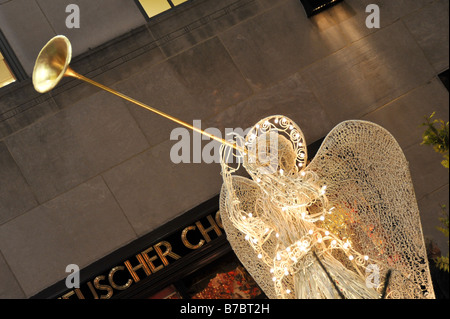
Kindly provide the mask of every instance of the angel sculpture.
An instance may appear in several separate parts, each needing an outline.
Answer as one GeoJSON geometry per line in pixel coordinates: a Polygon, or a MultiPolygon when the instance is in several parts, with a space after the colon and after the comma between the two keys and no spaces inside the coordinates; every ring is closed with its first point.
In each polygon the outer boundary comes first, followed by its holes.
{"type": "Polygon", "coordinates": [[[405,298],[435,298],[433,290],[417,203],[406,159],[396,140],[382,127],[366,121],[346,121],[339,124],[329,133],[312,161],[308,165],[306,143],[301,129],[289,118],[277,115],[265,118],[252,127],[245,138],[237,137],[237,143],[244,146],[236,154],[230,146],[224,145],[221,149],[222,158],[221,163],[223,182],[220,199],[220,213],[227,237],[238,258],[269,298],[294,299],[346,298],[350,299],[405,298]],[[250,178],[236,175],[242,164],[250,178]],[[233,165],[229,160],[233,156],[236,160],[233,165]]]}

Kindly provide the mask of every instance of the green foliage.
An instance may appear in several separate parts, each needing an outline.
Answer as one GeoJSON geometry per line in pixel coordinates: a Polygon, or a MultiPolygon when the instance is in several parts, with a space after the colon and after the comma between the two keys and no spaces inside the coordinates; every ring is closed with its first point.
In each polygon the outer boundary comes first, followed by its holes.
{"type": "Polygon", "coordinates": [[[449,272],[449,256],[447,255],[448,256],[443,256],[437,257],[435,263],[436,261],[436,266],[440,269],[446,272],[449,272]]]}
{"type": "MultiPolygon", "coordinates": [[[[449,122],[445,123],[442,119],[433,119],[435,112],[433,112],[430,117],[425,117],[425,122],[421,125],[426,127],[421,145],[429,145],[433,147],[434,151],[443,155],[443,159],[441,163],[444,167],[449,168],[449,122]]],[[[449,219],[448,212],[445,211],[446,205],[441,205],[443,217],[438,218],[442,225],[442,226],[436,228],[448,238],[449,236],[449,219]]],[[[442,256],[435,259],[436,265],[439,269],[449,272],[449,257],[447,253],[447,256],[442,256]]]]}
{"type": "MultiPolygon", "coordinates": [[[[448,212],[445,210],[446,208],[445,204],[441,206],[442,210],[443,216],[439,218],[440,223],[441,221],[442,227],[436,227],[439,231],[443,233],[448,239],[449,235],[449,219],[448,212]]],[[[449,272],[449,257],[447,253],[447,256],[443,256],[437,257],[435,261],[438,268],[447,272],[449,272]]]]}
{"type": "Polygon", "coordinates": [[[425,122],[421,125],[426,127],[426,129],[422,136],[423,138],[421,145],[431,145],[436,152],[442,154],[444,158],[441,163],[444,167],[449,168],[449,122],[445,123],[442,119],[433,119],[435,112],[433,112],[430,117],[425,117],[425,122]]]}

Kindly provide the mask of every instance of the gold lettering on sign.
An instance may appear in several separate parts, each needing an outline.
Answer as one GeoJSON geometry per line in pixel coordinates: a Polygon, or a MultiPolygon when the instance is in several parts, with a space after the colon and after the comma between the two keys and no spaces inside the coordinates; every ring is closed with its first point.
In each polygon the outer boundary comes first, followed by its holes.
{"type": "Polygon", "coordinates": [[[221,237],[222,233],[220,229],[214,220],[211,216],[212,215],[208,215],[207,218],[211,226],[210,227],[205,229],[203,225],[202,225],[200,221],[197,221],[196,224],[198,228],[207,242],[210,242],[211,240],[210,236],[207,234],[211,231],[214,230],[219,237],[220,235],[221,237]]]}
{"type": "MultiPolygon", "coordinates": [[[[178,260],[183,257],[172,251],[172,246],[170,242],[163,240],[139,253],[135,256],[137,260],[138,264],[133,266],[129,260],[124,261],[124,265],[116,266],[110,270],[107,276],[103,275],[97,277],[92,282],[88,280],[87,285],[94,299],[108,299],[112,297],[115,290],[122,291],[127,289],[134,283],[138,283],[141,279],[137,273],[138,270],[143,270],[147,277],[169,265],[168,257],[178,260]],[[125,284],[121,285],[117,284],[114,279],[116,272],[124,271],[127,269],[131,276],[125,284]],[[153,263],[159,259],[162,263],[157,266],[153,263]],[[106,281],[110,284],[101,284],[100,281],[106,281]],[[101,290],[104,294],[99,293],[101,290]]],[[[213,231],[220,237],[222,234],[223,225],[220,216],[220,210],[215,213],[205,217],[210,224],[204,226],[200,220],[195,221],[195,225],[191,225],[184,228],[181,233],[181,240],[185,247],[193,250],[198,249],[208,242],[212,240],[209,234],[213,231]],[[198,243],[194,244],[189,241],[187,237],[189,232],[193,231],[197,232],[197,229],[205,239],[199,239],[198,243]]],[[[68,299],[75,296],[79,299],[85,299],[85,297],[80,289],[74,289],[63,294],[59,299],[68,299]]]]}
{"type": "Polygon", "coordinates": [[[145,260],[150,267],[151,271],[154,273],[160,270],[165,266],[161,265],[160,265],[157,267],[153,264],[153,260],[154,261],[159,258],[158,257],[157,255],[152,255],[154,256],[150,257],[148,255],[149,252],[153,251],[153,247],[149,247],[149,248],[142,252],[141,253],[143,256],[145,260]]]}
{"type": "Polygon", "coordinates": [[[166,257],[167,256],[169,256],[177,260],[181,258],[180,256],[172,252],[172,247],[170,243],[166,241],[162,241],[155,245],[154,244],[154,248],[160,258],[165,266],[167,266],[169,263],[166,257]],[[166,248],[165,252],[162,252],[160,246],[165,246],[166,248]]]}
{"type": "Polygon", "coordinates": [[[196,230],[196,226],[192,226],[194,225],[186,227],[182,232],[181,237],[183,243],[187,248],[195,250],[203,246],[205,242],[203,239],[199,239],[201,240],[197,243],[199,244],[194,245],[189,242],[187,238],[187,233],[192,230],[196,230]]]}
{"type": "Polygon", "coordinates": [[[64,299],[68,299],[73,295],[76,293],[72,290],[62,296],[61,298],[64,299]]]}
{"type": "Polygon", "coordinates": [[[78,299],[85,299],[84,296],[79,288],[76,288],[75,290],[76,296],[77,294],[78,299]]]}
{"type": "Polygon", "coordinates": [[[217,211],[215,215],[215,217],[216,223],[217,223],[219,227],[223,229],[224,228],[222,223],[220,215],[220,211],[217,211]]]}
{"type": "Polygon", "coordinates": [[[138,259],[139,263],[137,266],[133,267],[130,262],[129,260],[125,261],[124,263],[131,275],[135,282],[139,282],[140,280],[139,276],[137,275],[136,270],[143,268],[147,276],[148,276],[152,273],[151,272],[148,266],[143,258],[141,254],[137,254],[136,257],[138,259]]]}
{"type": "Polygon", "coordinates": [[[99,299],[99,297],[96,291],[91,282],[88,282],[87,284],[94,298],[95,299],[99,299]]]}
{"type": "Polygon", "coordinates": [[[103,276],[99,276],[94,279],[94,285],[98,290],[102,290],[107,291],[107,293],[106,295],[102,295],[101,294],[100,299],[109,299],[112,297],[113,293],[113,289],[108,285],[101,285],[100,282],[101,280],[105,280],[105,276],[101,275],[103,276]]]}
{"type": "Polygon", "coordinates": [[[131,286],[133,280],[129,279],[126,284],[122,285],[117,285],[114,281],[114,274],[118,271],[122,271],[126,268],[122,266],[118,266],[111,269],[111,270],[108,275],[108,278],[109,282],[114,289],[120,290],[124,290],[131,286]]]}

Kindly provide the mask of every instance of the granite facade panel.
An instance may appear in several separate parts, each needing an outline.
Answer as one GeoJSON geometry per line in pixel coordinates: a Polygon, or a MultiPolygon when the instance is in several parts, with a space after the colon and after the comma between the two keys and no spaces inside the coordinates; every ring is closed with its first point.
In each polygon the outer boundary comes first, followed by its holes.
{"type": "Polygon", "coordinates": [[[97,177],[36,208],[6,224],[0,226],[0,250],[28,298],[53,283],[67,277],[66,266],[70,264],[75,264],[82,268],[136,238],[135,233],[101,177],[97,177]]]}
{"type": "Polygon", "coordinates": [[[144,137],[121,100],[104,92],[99,92],[44,120],[36,123],[19,132],[8,137],[5,142],[21,170],[37,197],[40,204],[82,183],[88,179],[144,150],[148,145],[144,137]]]}

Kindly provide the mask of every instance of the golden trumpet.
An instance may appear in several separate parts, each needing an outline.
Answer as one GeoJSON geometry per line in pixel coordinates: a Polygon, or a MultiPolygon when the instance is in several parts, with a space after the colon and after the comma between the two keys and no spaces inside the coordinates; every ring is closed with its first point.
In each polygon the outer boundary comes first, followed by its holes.
{"type": "Polygon", "coordinates": [[[32,79],[33,85],[36,91],[40,93],[46,93],[53,89],[60,81],[64,77],[72,77],[81,80],[113,94],[139,106],[151,111],[161,116],[208,137],[242,152],[246,153],[246,150],[240,147],[235,144],[221,138],[217,137],[187,123],[170,115],[145,104],[130,97],[83,76],[71,69],[69,65],[72,57],[72,47],[69,39],[61,34],[52,38],[41,50],[36,60],[33,72],[32,79]]]}

